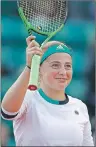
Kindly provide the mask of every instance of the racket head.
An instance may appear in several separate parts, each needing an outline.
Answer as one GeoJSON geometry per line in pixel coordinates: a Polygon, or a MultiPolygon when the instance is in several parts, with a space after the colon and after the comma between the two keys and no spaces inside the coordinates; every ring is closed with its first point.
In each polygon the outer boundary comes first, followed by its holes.
{"type": "Polygon", "coordinates": [[[64,24],[66,20],[68,11],[68,1],[62,0],[30,0],[32,1],[26,0],[17,0],[17,2],[19,14],[21,17],[26,27],[29,34],[33,33],[31,32],[33,31],[40,34],[49,36],[51,34],[60,28],[61,28],[62,24],[64,24]]]}

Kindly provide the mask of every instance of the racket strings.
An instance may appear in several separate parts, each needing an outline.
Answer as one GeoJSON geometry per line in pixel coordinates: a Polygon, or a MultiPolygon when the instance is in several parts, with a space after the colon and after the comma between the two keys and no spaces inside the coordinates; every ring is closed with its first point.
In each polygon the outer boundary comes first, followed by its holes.
{"type": "Polygon", "coordinates": [[[43,32],[53,32],[59,28],[64,22],[64,21],[66,18],[66,9],[67,9],[66,5],[66,1],[62,0],[35,0],[31,1],[25,0],[19,0],[18,2],[19,8],[20,6],[23,10],[23,12],[29,23],[30,22],[31,24],[34,28],[39,30],[43,32]]]}

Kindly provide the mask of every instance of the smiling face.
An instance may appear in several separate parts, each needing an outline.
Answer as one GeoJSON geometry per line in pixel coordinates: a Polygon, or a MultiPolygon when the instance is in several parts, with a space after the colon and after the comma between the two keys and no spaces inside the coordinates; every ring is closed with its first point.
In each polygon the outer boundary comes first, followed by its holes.
{"type": "Polygon", "coordinates": [[[66,53],[56,53],[52,55],[47,58],[43,63],[40,68],[40,74],[42,75],[41,78],[41,84],[43,84],[43,86],[51,88],[57,90],[63,90],[67,87],[70,82],[72,78],[72,59],[70,55],[66,53]]]}

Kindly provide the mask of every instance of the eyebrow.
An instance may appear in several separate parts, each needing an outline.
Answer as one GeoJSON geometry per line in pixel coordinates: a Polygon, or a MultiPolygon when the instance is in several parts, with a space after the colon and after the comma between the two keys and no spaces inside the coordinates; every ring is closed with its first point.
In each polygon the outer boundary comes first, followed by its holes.
{"type": "Polygon", "coordinates": [[[49,63],[55,63],[53,62],[57,63],[61,63],[58,61],[53,61],[49,63]]]}
{"type": "MultiPolygon", "coordinates": [[[[50,63],[50,64],[55,63],[62,63],[58,61],[53,61],[51,62],[50,63]]],[[[65,64],[71,64],[72,66],[72,63],[70,62],[65,62],[65,64]]]]}
{"type": "Polygon", "coordinates": [[[72,63],[70,62],[65,62],[65,64],[71,64],[72,66],[72,63]]]}

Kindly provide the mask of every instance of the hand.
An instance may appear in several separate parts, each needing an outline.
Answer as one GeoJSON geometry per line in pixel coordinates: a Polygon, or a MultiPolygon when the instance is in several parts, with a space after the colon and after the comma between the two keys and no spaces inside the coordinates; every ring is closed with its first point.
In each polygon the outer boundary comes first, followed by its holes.
{"type": "Polygon", "coordinates": [[[31,67],[31,63],[33,55],[35,55],[36,54],[41,56],[43,52],[40,48],[40,46],[35,40],[36,37],[34,36],[30,36],[27,38],[26,39],[27,46],[26,51],[26,66],[27,64],[30,68],[31,67]]]}
{"type": "Polygon", "coordinates": [[[50,41],[43,45],[41,50],[40,47],[40,46],[35,40],[36,37],[34,36],[29,36],[26,40],[27,45],[26,52],[26,66],[27,64],[30,68],[31,67],[31,63],[33,55],[36,54],[42,56],[43,54],[48,48],[49,47],[56,44],[60,45],[61,44],[62,45],[64,43],[57,41],[50,41]]]}

